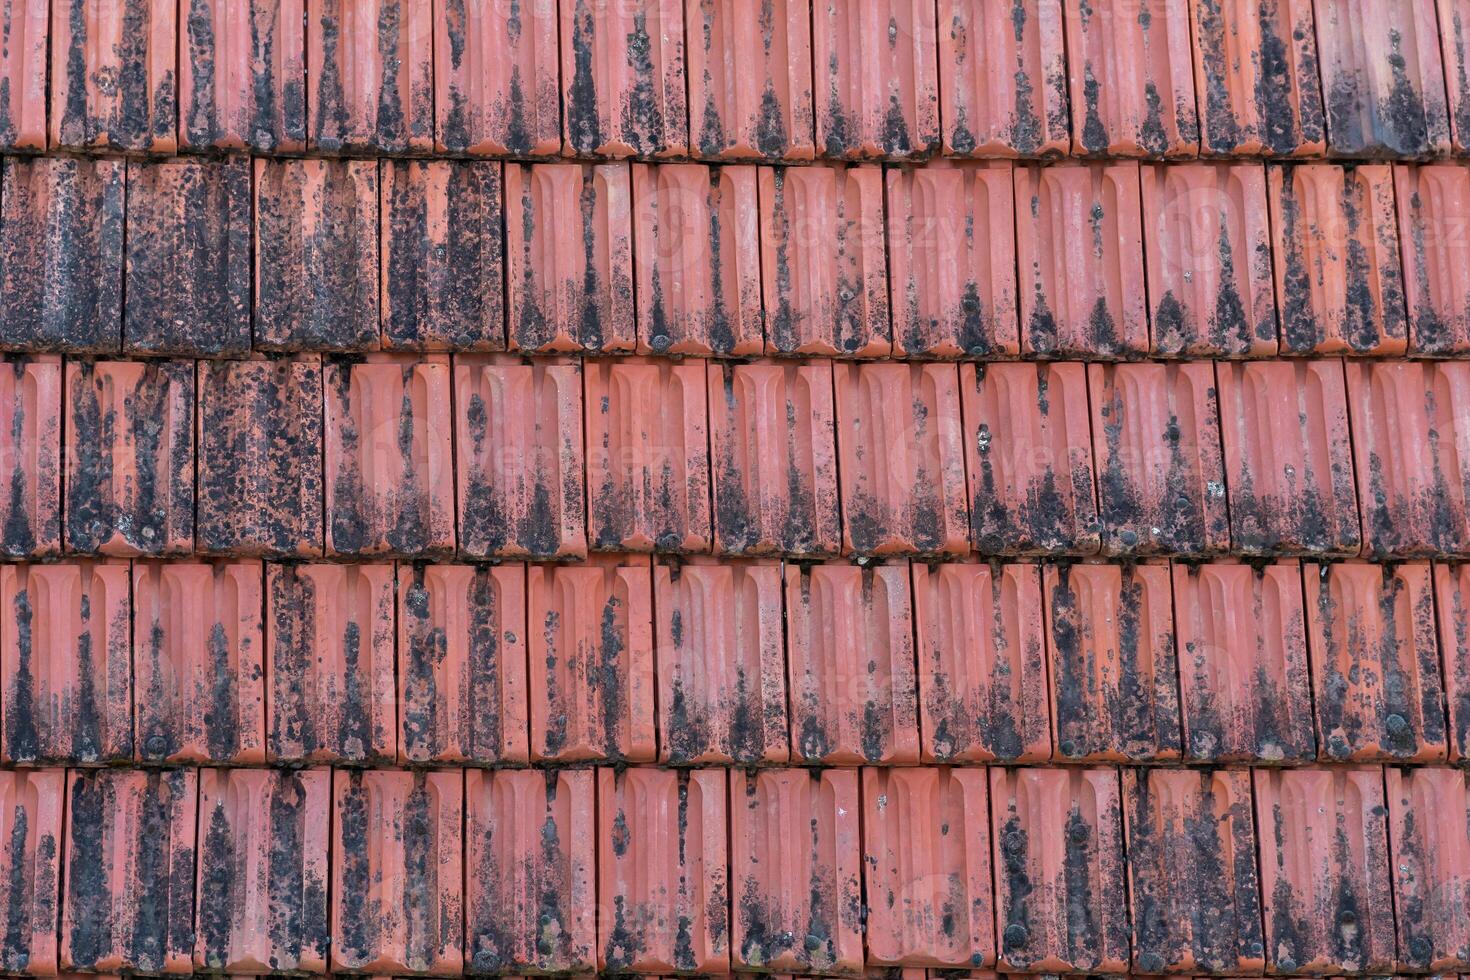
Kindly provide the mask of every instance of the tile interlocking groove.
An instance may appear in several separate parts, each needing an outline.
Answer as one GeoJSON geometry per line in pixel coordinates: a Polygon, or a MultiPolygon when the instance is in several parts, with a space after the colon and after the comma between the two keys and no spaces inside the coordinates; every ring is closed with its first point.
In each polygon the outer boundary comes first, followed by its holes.
{"type": "Polygon", "coordinates": [[[1466,0],[0,0],[0,948],[0,975],[847,975],[913,980],[1057,973],[1209,977],[1470,974],[1470,102],[1466,0]]]}

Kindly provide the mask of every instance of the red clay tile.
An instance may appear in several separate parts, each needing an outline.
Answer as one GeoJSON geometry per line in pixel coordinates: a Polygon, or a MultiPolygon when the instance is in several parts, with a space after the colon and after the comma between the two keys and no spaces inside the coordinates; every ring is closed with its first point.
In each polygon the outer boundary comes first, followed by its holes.
{"type": "Polygon", "coordinates": [[[1217,563],[1173,566],[1173,587],[1186,757],[1191,761],[1213,763],[1297,763],[1314,760],[1317,753],[1313,726],[1300,566],[1293,560],[1264,564],[1217,563]]]}
{"type": "Polygon", "coordinates": [[[305,94],[305,0],[190,0],[179,4],[183,22],[178,41],[179,73],[180,143],[187,149],[251,150],[261,152],[299,152],[305,149],[307,126],[305,94]]]}
{"type": "Polygon", "coordinates": [[[61,550],[61,357],[39,355],[0,362],[0,483],[9,489],[0,505],[0,554],[10,558],[55,555],[61,550]]]}
{"type": "Polygon", "coordinates": [[[887,231],[890,274],[894,296],[894,354],[915,357],[974,357],[1015,356],[1019,351],[1015,262],[1013,173],[1007,162],[957,163],[936,161],[923,167],[890,168],[887,173],[887,231]]]}
{"type": "Polygon", "coordinates": [[[1415,0],[1362,0],[1350,4],[1313,0],[1326,100],[1329,153],[1343,157],[1422,157],[1446,154],[1449,150],[1450,130],[1445,100],[1445,83],[1434,4],[1415,0]]]}
{"type": "Polygon", "coordinates": [[[1470,969],[1470,789],[1465,771],[1438,767],[1410,768],[1389,767],[1385,774],[1391,825],[1390,836],[1398,930],[1398,960],[1400,969],[1450,971],[1470,969]]]}
{"type": "Polygon", "coordinates": [[[777,970],[829,974],[860,973],[864,962],[858,774],[854,770],[778,769],[736,771],[730,770],[730,865],[732,904],[732,956],[737,969],[777,970]]]}
{"type": "Polygon", "coordinates": [[[585,429],[588,452],[586,478],[589,500],[589,535],[594,549],[620,551],[708,552],[711,538],[706,370],[701,361],[679,363],[631,358],[614,361],[590,361],[585,364],[585,429]]]}
{"type": "Polygon", "coordinates": [[[249,163],[240,157],[221,160],[186,160],[128,165],[124,331],[124,352],[137,355],[226,356],[248,352],[251,339],[251,175],[249,163]]]}
{"type": "Polygon", "coordinates": [[[660,761],[673,765],[785,763],[789,755],[786,686],[783,635],[783,588],[781,563],[695,559],[689,564],[658,564],[654,568],[660,761]]]}
{"type": "Polygon", "coordinates": [[[869,964],[947,967],[977,967],[995,962],[995,944],[988,795],[985,771],[977,769],[904,768],[862,770],[864,879],[868,913],[865,925],[869,964]]]}
{"type": "Polygon", "coordinates": [[[1099,549],[1101,531],[1096,504],[1085,366],[1078,364],[990,364],[960,366],[973,541],[981,554],[1093,554],[1099,549]]]}
{"type": "Polygon", "coordinates": [[[543,353],[566,352],[621,353],[635,349],[631,178],[628,166],[617,164],[510,164],[505,167],[506,272],[510,348],[543,353]]]}
{"type": "Polygon", "coordinates": [[[323,546],[322,435],[322,371],[316,354],[291,358],[200,362],[198,393],[199,439],[197,545],[200,552],[228,555],[306,557],[321,556],[323,546]]]}
{"type": "Polygon", "coordinates": [[[3,195],[0,199],[0,321],[6,325],[0,348],[65,353],[116,354],[121,345],[125,164],[121,161],[60,157],[27,159],[10,157],[3,160],[3,195]]]}
{"type": "Polygon", "coordinates": [[[832,374],[830,361],[804,363],[709,364],[708,369],[713,477],[715,551],[725,555],[764,555],[835,556],[841,548],[832,374]]]}
{"type": "Polygon", "coordinates": [[[463,961],[463,829],[464,785],[462,772],[342,771],[333,776],[331,963],[334,970],[460,975],[463,961]]]}
{"type": "Polygon", "coordinates": [[[1470,565],[1458,564],[1453,565],[1435,564],[1434,569],[1436,606],[1442,655],[1449,726],[1448,737],[1449,759],[1458,762],[1470,758],[1470,565]]]}
{"type": "Polygon", "coordinates": [[[127,762],[133,758],[133,741],[129,569],[126,561],[82,562],[53,565],[7,565],[0,568],[0,640],[0,669],[4,678],[4,759],[7,763],[74,765],[127,762]]]}
{"type": "Polygon", "coordinates": [[[327,153],[375,154],[430,151],[434,142],[433,13],[431,5],[420,0],[307,0],[307,99],[309,107],[311,149],[327,153]]]}
{"type": "Polygon", "coordinates": [[[1281,344],[1284,353],[1349,354],[1402,356],[1407,346],[1407,324],[1391,168],[1386,165],[1337,166],[1329,164],[1269,165],[1268,172],[1277,289],[1281,311],[1281,344]]]}
{"type": "Polygon", "coordinates": [[[4,46],[0,50],[0,79],[4,83],[0,94],[0,148],[7,150],[45,150],[47,142],[47,97],[50,0],[5,0],[0,6],[4,24],[4,46]]]}
{"type": "Polygon", "coordinates": [[[685,31],[689,40],[688,75],[692,154],[707,159],[746,160],[811,159],[815,153],[811,45],[811,0],[769,0],[757,10],[737,0],[685,0],[685,31]]]}
{"type": "Polygon", "coordinates": [[[391,564],[269,565],[267,572],[267,638],[265,662],[268,680],[268,751],[272,764],[344,762],[359,764],[389,763],[395,758],[394,569],[391,564]]]}
{"type": "Polygon", "coordinates": [[[265,681],[263,669],[263,630],[264,571],[259,561],[226,564],[137,562],[133,567],[133,628],[134,710],[136,717],[135,759],[156,764],[261,764],[265,762],[265,681]]]}
{"type": "Polygon", "coordinates": [[[433,14],[435,137],[435,152],[464,153],[474,156],[553,156],[561,149],[557,5],[553,3],[524,3],[512,0],[435,0],[433,14]]]}
{"type": "MultiPolygon", "coordinates": [[[[58,961],[56,928],[60,897],[61,850],[65,772],[58,770],[0,773],[0,833],[9,844],[0,858],[0,881],[7,883],[0,891],[0,905],[6,917],[8,935],[0,955],[0,964],[7,972],[56,976],[58,961]]],[[[71,874],[85,873],[73,867],[71,874]]]]}
{"type": "Polygon", "coordinates": [[[697,164],[632,165],[640,353],[751,356],[763,351],[756,168],[748,166],[713,167],[697,164]]]}
{"type": "Polygon", "coordinates": [[[813,0],[813,71],[818,100],[815,140],[827,158],[870,158],[909,159],[926,157],[939,149],[941,145],[937,71],[935,5],[927,0],[876,0],[853,7],[838,0],[813,0]]]}
{"type": "Polygon", "coordinates": [[[65,424],[66,437],[65,508],[66,547],[70,551],[124,556],[187,552],[192,548],[194,527],[194,443],[195,373],[191,361],[109,362],[70,362],[66,365],[65,424]]]}
{"type": "Polygon", "coordinates": [[[946,364],[840,364],[834,367],[840,478],[844,522],[843,551],[862,555],[963,554],[969,551],[963,436],[955,366],[946,364]]]}
{"type": "Polygon", "coordinates": [[[729,970],[728,887],[726,857],[726,776],[723,770],[709,769],[684,772],[636,767],[616,772],[605,768],[598,771],[598,828],[599,970],[722,974],[729,970]]]}
{"type": "Polygon", "coordinates": [[[908,564],[858,566],[834,563],[792,568],[786,578],[787,647],[793,762],[824,765],[901,764],[917,762],[919,752],[918,715],[908,564]]]}
{"type": "Polygon", "coordinates": [[[1467,45],[1467,37],[1470,33],[1470,7],[1465,0],[1437,0],[1438,32],[1448,99],[1447,112],[1451,135],[1451,150],[1457,155],[1464,155],[1470,147],[1470,49],[1467,45]]]}
{"type": "Polygon", "coordinates": [[[328,845],[331,772],[323,768],[298,771],[249,769],[236,770],[202,769],[200,773],[197,936],[194,957],[195,968],[239,973],[290,970],[325,973],[330,942],[327,915],[328,845]]]}
{"type": "Polygon", "coordinates": [[[560,36],[564,150],[569,155],[608,157],[684,156],[689,150],[684,44],[685,28],[682,0],[568,0],[560,5],[560,36]]]}
{"type": "Polygon", "coordinates": [[[989,769],[995,863],[997,928],[1000,932],[1000,967],[1013,970],[1125,972],[1129,966],[1129,947],[1122,825],[1117,771],[1111,769],[1077,767],[1061,769],[989,769]]]}
{"type": "Polygon", "coordinates": [[[938,65],[940,100],[944,126],[943,152],[948,155],[1047,157],[1066,154],[1070,148],[1065,51],[1061,0],[1045,0],[1006,7],[988,0],[938,0],[938,65]]]}
{"type": "Polygon", "coordinates": [[[1305,569],[1305,595],[1319,743],[1323,760],[1431,762],[1447,758],[1446,734],[1430,568],[1426,562],[1393,566],[1351,562],[1328,565],[1308,565],[1305,569]]]}
{"type": "Polygon", "coordinates": [[[1264,950],[1250,776],[1247,770],[1123,769],[1123,797],[1127,800],[1126,823],[1135,969],[1146,972],[1256,973],[1264,969],[1264,950]]]}
{"type": "Polygon", "coordinates": [[[1054,733],[1059,761],[1154,761],[1179,759],[1181,749],[1179,700],[1169,567],[1161,562],[1135,565],[1091,564],[1045,567],[1044,586],[1049,641],[1054,733]]]}
{"type": "Polygon", "coordinates": [[[1470,169],[1459,163],[1394,166],[1394,181],[1404,268],[1403,282],[1409,325],[1409,350],[1415,354],[1434,356],[1470,354],[1470,225],[1464,216],[1470,211],[1470,169]]]}
{"type": "Polygon", "coordinates": [[[861,357],[881,357],[891,352],[888,287],[884,238],[882,168],[866,166],[821,165],[803,168],[762,168],[759,173],[761,220],[761,258],[768,353],[861,357]]]}
{"type": "Polygon", "coordinates": [[[527,729],[525,572],[523,566],[416,565],[402,569],[398,606],[399,762],[410,764],[483,764],[528,761],[527,729]]]}
{"type": "Polygon", "coordinates": [[[1294,769],[1256,769],[1253,775],[1269,968],[1272,973],[1390,972],[1395,958],[1395,928],[1390,887],[1387,824],[1382,772],[1377,766],[1294,769]]]}
{"type": "Polygon", "coordinates": [[[1363,495],[1364,555],[1376,558],[1451,555],[1470,553],[1470,508],[1466,508],[1470,485],[1465,469],[1470,463],[1470,425],[1460,422],[1470,417],[1470,365],[1455,362],[1401,361],[1368,364],[1348,363],[1347,374],[1358,481],[1363,495]]]}
{"type": "Polygon", "coordinates": [[[407,349],[504,350],[505,344],[502,171],[499,162],[390,160],[382,162],[382,310],[384,347],[407,349]]]}
{"type": "Polygon", "coordinates": [[[1103,535],[1102,552],[1111,555],[1202,555],[1228,551],[1230,543],[1215,371],[1209,361],[1178,364],[1091,364],[1088,371],[1092,408],[1093,443],[1103,535]]]}
{"type": "Polygon", "coordinates": [[[1140,167],[1146,260],[1152,323],[1152,351],[1156,355],[1196,358],[1273,356],[1277,351],[1277,316],[1272,270],[1264,168],[1255,164],[1151,164],[1140,167]]]}
{"type": "Polygon", "coordinates": [[[1139,0],[1094,4],[1086,0],[1064,0],[1074,149],[1078,155],[1193,157],[1198,152],[1199,130],[1194,85],[1188,0],[1139,0]]]}
{"type": "Polygon", "coordinates": [[[360,556],[393,554],[429,557],[452,554],[455,546],[454,491],[450,361],[445,355],[403,356],[379,353],[354,362],[328,362],[324,372],[325,407],[326,541],[328,554],[360,556]]]}
{"type": "Polygon", "coordinates": [[[596,846],[594,776],[591,770],[472,770],[465,772],[468,838],[466,855],[467,923],[465,945],[466,967],[473,972],[514,971],[586,973],[595,970],[596,889],[594,881],[596,846]]]}
{"type": "Polygon", "coordinates": [[[1050,712],[1045,660],[1040,574],[1037,566],[1018,564],[949,563],[930,565],[913,563],[912,580],[918,649],[918,674],[923,762],[1043,762],[1051,757],[1050,712]]]}
{"type": "Polygon", "coordinates": [[[1017,214],[1017,243],[1022,351],[1033,355],[1106,359],[1145,356],[1149,345],[1139,166],[1134,162],[1016,165],[1014,173],[1017,214]]]}
{"type": "Polygon", "coordinates": [[[61,924],[61,970],[186,974],[193,971],[195,858],[198,775],[194,769],[162,771],[114,770],[68,772],[66,818],[66,888],[61,924]]]}
{"type": "Polygon", "coordinates": [[[469,557],[579,558],[586,555],[583,473],[582,384],[580,364],[542,359],[528,363],[515,356],[456,357],[454,367],[459,541],[461,553],[469,557]]]}
{"type": "Polygon", "coordinates": [[[254,343],[260,350],[370,350],[378,347],[378,167],[376,161],[295,159],[277,160],[255,159],[254,168],[256,298],[254,313],[254,343]]]}
{"type": "Polygon", "coordinates": [[[653,762],[656,756],[652,588],[650,559],[642,556],[599,556],[580,566],[532,566],[528,567],[531,752],[533,761],[584,761],[653,762]]]}
{"type": "Polygon", "coordinates": [[[1252,0],[1192,0],[1194,75],[1201,113],[1201,153],[1216,156],[1320,156],[1325,148],[1325,123],[1311,0],[1277,0],[1269,5],[1252,0]]]}
{"type": "Polygon", "coordinates": [[[176,84],[177,0],[54,0],[52,5],[50,115],[51,145],[65,149],[101,149],[171,153],[176,149],[176,84]]]}
{"type": "Polygon", "coordinates": [[[1247,554],[1309,554],[1350,555],[1358,552],[1361,542],[1354,485],[1343,368],[1340,360],[1218,363],[1217,374],[1234,549],[1247,554]]]}

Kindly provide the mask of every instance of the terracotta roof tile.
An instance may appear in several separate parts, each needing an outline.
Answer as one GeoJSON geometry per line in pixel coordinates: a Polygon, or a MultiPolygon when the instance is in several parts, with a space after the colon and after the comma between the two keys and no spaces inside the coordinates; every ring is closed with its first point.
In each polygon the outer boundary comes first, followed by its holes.
{"type": "Polygon", "coordinates": [[[199,840],[196,891],[198,903],[194,963],[196,969],[264,972],[277,969],[325,973],[330,939],[328,928],[328,864],[332,773],[326,770],[201,769],[199,776],[199,840]]]}
{"type": "Polygon", "coordinates": [[[787,555],[811,557],[835,557],[841,545],[832,365],[825,360],[802,363],[709,364],[708,373],[713,502],[714,549],[725,555],[787,555]]]}
{"type": "Polygon", "coordinates": [[[1470,791],[1464,771],[1446,768],[1389,768],[1385,771],[1394,873],[1394,892],[1398,924],[1398,961],[1401,969],[1448,971],[1470,969],[1470,828],[1470,791]]]}
{"type": "Polygon", "coordinates": [[[0,364],[0,483],[9,487],[9,492],[0,503],[0,554],[13,558],[55,555],[61,551],[61,489],[62,365],[59,356],[38,355],[18,358],[0,364]]]}
{"type": "Polygon", "coordinates": [[[506,349],[502,171],[499,162],[392,160],[381,164],[382,192],[381,303],[384,347],[407,349],[495,351],[506,349]]]}
{"type": "Polygon", "coordinates": [[[433,12],[435,151],[476,155],[554,155],[561,147],[558,23],[556,4],[507,2],[503,0],[436,0],[433,12]]]}
{"type": "Polygon", "coordinates": [[[5,95],[0,101],[0,146],[7,150],[45,150],[47,142],[48,58],[50,0],[5,0],[2,8],[6,25],[6,44],[0,52],[0,79],[4,79],[5,95]]]}
{"type": "Polygon", "coordinates": [[[6,327],[0,346],[8,350],[43,350],[64,353],[116,354],[121,347],[124,214],[126,167],[121,160],[57,157],[29,159],[9,157],[0,166],[3,195],[0,199],[0,318],[6,327]]]}
{"type": "Polygon", "coordinates": [[[1463,155],[1470,147],[1470,62],[1467,49],[1467,30],[1470,26],[1470,7],[1462,0],[1438,0],[1436,7],[1438,14],[1438,33],[1448,99],[1447,112],[1452,139],[1451,148],[1456,155],[1463,155]]]}
{"type": "Polygon", "coordinates": [[[956,369],[951,364],[839,364],[834,368],[840,477],[844,522],[843,551],[859,555],[962,554],[969,551],[963,439],[956,369]]]}
{"type": "Polygon", "coordinates": [[[761,354],[764,346],[762,314],[756,168],[748,166],[710,167],[696,164],[632,165],[640,353],[749,356],[761,354]]]}
{"type": "Polygon", "coordinates": [[[918,676],[923,762],[1038,762],[1051,758],[1051,727],[1039,567],[1028,564],[949,563],[929,565],[913,563],[912,582],[918,650],[918,676]]]}
{"type": "Polygon", "coordinates": [[[1218,563],[1173,566],[1173,590],[1186,757],[1191,761],[1229,763],[1255,762],[1293,764],[1315,760],[1317,753],[1312,714],[1301,569],[1295,560],[1263,564],[1218,563]]]}
{"type": "Polygon", "coordinates": [[[463,831],[464,783],[461,772],[376,771],[335,772],[333,779],[331,918],[331,967],[366,972],[423,973],[457,977],[461,971],[463,934],[463,831]]]}
{"type": "Polygon", "coordinates": [[[604,768],[598,772],[599,916],[599,970],[722,973],[729,969],[728,887],[726,861],[726,774],[719,770],[674,771],[635,767],[618,772],[604,768]]]}
{"type": "Polygon", "coordinates": [[[1132,162],[1015,166],[1015,187],[1022,351],[1032,356],[1112,359],[1142,356],[1149,350],[1148,312],[1144,284],[1144,254],[1139,166],[1132,162]]]}
{"type": "Polygon", "coordinates": [[[647,556],[600,556],[581,566],[533,566],[528,567],[531,758],[538,762],[614,761],[653,762],[656,756],[653,625],[651,566],[647,556]]]}
{"type": "Polygon", "coordinates": [[[539,770],[499,770],[465,772],[467,813],[465,966],[473,971],[510,970],[589,973],[595,969],[596,888],[595,875],[597,836],[593,771],[582,769],[539,770]]]}
{"type": "Polygon", "coordinates": [[[417,565],[401,570],[398,585],[398,762],[408,764],[473,764],[528,762],[525,571],[522,566],[417,565]]]}
{"type": "Polygon", "coordinates": [[[690,150],[686,93],[684,8],[682,0],[569,0],[560,6],[560,36],[564,150],[568,155],[624,157],[683,156],[690,150]]]}
{"type": "Polygon", "coordinates": [[[455,440],[459,547],[465,557],[576,558],[586,555],[581,364],[546,359],[528,363],[512,356],[457,357],[454,364],[455,440]]]}
{"type": "Polygon", "coordinates": [[[50,128],[52,146],[65,149],[101,149],[171,153],[177,148],[176,52],[178,29],[176,0],[53,0],[51,35],[50,128]]]}
{"type": "Polygon", "coordinates": [[[996,911],[1001,970],[1058,972],[1076,970],[1123,973],[1129,966],[1129,944],[1122,819],[1117,772],[1111,769],[1074,767],[1063,769],[990,769],[989,774],[995,860],[996,911]]]}
{"type": "Polygon", "coordinates": [[[188,150],[252,150],[262,152],[301,152],[305,147],[307,132],[305,59],[306,3],[302,0],[192,0],[180,4],[181,20],[178,45],[179,73],[179,143],[188,150]]]}
{"type": "Polygon", "coordinates": [[[688,75],[692,154],[709,159],[811,159],[815,153],[812,67],[811,0],[769,0],[751,17],[752,9],[736,0],[686,0],[686,35],[689,40],[688,75]]]}
{"type": "Polygon", "coordinates": [[[789,757],[783,618],[783,580],[780,562],[727,562],[700,559],[681,565],[660,563],[654,568],[660,761],[671,764],[783,764],[789,757]]]}
{"type": "Polygon", "coordinates": [[[1395,958],[1395,929],[1391,896],[1383,774],[1377,766],[1292,769],[1256,769],[1253,774],[1269,969],[1273,972],[1391,971],[1395,958]]]}
{"type": "Polygon", "coordinates": [[[1434,568],[1435,595],[1440,648],[1442,653],[1448,720],[1449,758],[1457,762],[1470,758],[1470,566],[1436,564],[1434,568]]]}
{"type": "Polygon", "coordinates": [[[390,564],[270,565],[267,570],[266,643],[265,667],[268,680],[268,750],[271,763],[324,763],[375,764],[392,763],[396,754],[396,703],[394,649],[394,567],[390,564]]]}
{"type": "Polygon", "coordinates": [[[1054,737],[1059,761],[1164,761],[1178,759],[1182,748],[1170,573],[1166,564],[1150,563],[1126,566],[1084,563],[1071,566],[1046,566],[1043,575],[1049,645],[1054,737]]]}
{"type": "Polygon", "coordinates": [[[1470,246],[1464,214],[1470,207],[1470,169],[1455,163],[1423,165],[1394,165],[1394,178],[1404,270],[1404,287],[1409,325],[1409,346],[1412,353],[1430,356],[1470,353],[1470,246]]]}
{"type": "Polygon", "coordinates": [[[1064,0],[1074,154],[1190,158],[1198,153],[1199,123],[1196,112],[1188,0],[1140,0],[1136,2],[1091,4],[1088,0],[1064,0]]]}
{"type": "Polygon", "coordinates": [[[375,161],[297,159],[287,160],[254,160],[255,276],[258,286],[254,311],[254,345],[261,350],[372,350],[378,346],[378,167],[375,161]]]}
{"type": "Polygon", "coordinates": [[[1007,7],[985,0],[938,0],[938,68],[945,155],[1045,157],[1066,154],[1071,147],[1062,0],[1044,0],[1007,7]]]}
{"type": "Polygon", "coordinates": [[[1434,761],[1446,758],[1446,732],[1430,570],[1427,563],[1408,563],[1395,567],[1353,562],[1328,565],[1308,565],[1305,570],[1305,596],[1320,752],[1324,761],[1434,761]]]}
{"type": "Polygon", "coordinates": [[[828,765],[903,764],[918,761],[919,732],[909,577],[907,564],[860,566],[833,563],[793,568],[786,578],[787,654],[793,762],[828,765]]]}
{"type": "Polygon", "coordinates": [[[307,0],[307,59],[312,68],[306,75],[311,148],[322,152],[354,154],[424,152],[433,147],[434,119],[432,5],[411,0],[307,0]]]}
{"type": "Polygon", "coordinates": [[[710,546],[710,474],[707,426],[707,381],[705,369],[695,362],[674,363],[632,358],[588,363],[585,368],[585,428],[588,456],[589,537],[594,550],[621,551],[706,552],[710,546]]]}
{"type": "Polygon", "coordinates": [[[730,853],[732,909],[732,957],[736,968],[844,974],[858,972],[864,963],[858,773],[852,770],[814,770],[778,769],[755,772],[730,770],[730,853]]]}
{"type": "Polygon", "coordinates": [[[1143,972],[1253,973],[1265,966],[1250,773],[1244,770],[1190,770],[1124,769],[1123,774],[1135,968],[1143,972]]]}
{"type": "MultiPolygon", "coordinates": [[[[63,817],[66,774],[58,770],[7,772],[0,776],[0,833],[10,844],[0,856],[0,879],[7,883],[0,891],[0,904],[6,917],[9,935],[0,954],[0,963],[7,971],[55,976],[58,960],[57,920],[59,914],[63,817]]],[[[82,869],[73,869],[71,874],[83,874],[82,869]]]]}
{"type": "Polygon", "coordinates": [[[891,168],[887,173],[887,245],[892,285],[894,354],[912,357],[976,357],[1015,356],[1019,351],[1015,265],[1013,174],[1011,164],[1001,162],[945,164],[938,162],[924,167],[891,168]]]}

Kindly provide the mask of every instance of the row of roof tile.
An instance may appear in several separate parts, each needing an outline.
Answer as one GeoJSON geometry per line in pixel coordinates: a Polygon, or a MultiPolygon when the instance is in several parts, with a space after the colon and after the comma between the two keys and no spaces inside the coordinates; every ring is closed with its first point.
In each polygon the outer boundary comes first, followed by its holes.
{"type": "Polygon", "coordinates": [[[6,970],[41,974],[70,969],[167,973],[349,970],[429,974],[552,972],[724,973],[737,968],[853,975],[867,966],[987,967],[1011,970],[1237,974],[1470,968],[1470,773],[1448,768],[1249,770],[1052,769],[674,770],[634,769],[469,772],[200,770],[0,772],[0,825],[9,843],[0,856],[6,970]]]}
{"type": "Polygon", "coordinates": [[[1470,93],[1465,82],[1467,0],[1279,0],[873,0],[854,6],[834,0],[655,0],[62,0],[4,0],[0,150],[210,151],[697,157],[713,159],[920,158],[937,153],[980,156],[1099,155],[1166,157],[1221,155],[1424,157],[1465,150],[1470,141],[1470,93]]]}
{"type": "Polygon", "coordinates": [[[0,762],[7,764],[403,764],[435,766],[654,761],[680,765],[839,765],[1003,761],[1257,763],[1470,761],[1470,568],[1425,563],[1247,564],[816,564],[745,561],[652,564],[647,556],[609,556],[576,566],[197,563],[104,561],[0,566],[0,762]]]}
{"type": "Polygon", "coordinates": [[[942,162],[918,168],[838,165],[791,168],[690,164],[508,164],[461,161],[255,160],[135,161],[8,157],[0,174],[0,350],[232,357],[250,351],[442,350],[677,354],[943,358],[1263,357],[1278,354],[1470,356],[1470,244],[1463,216],[1470,205],[1470,165],[1205,164],[942,162]]]}
{"type": "Polygon", "coordinates": [[[1006,363],[681,362],[649,358],[527,361],[513,355],[375,355],[351,361],[300,356],[236,361],[65,361],[54,355],[24,355],[0,364],[0,553],[8,557],[178,555],[577,559],[592,551],[804,557],[928,555],[1170,556],[1465,557],[1470,552],[1470,362],[1324,360],[1108,364],[1006,363]]]}

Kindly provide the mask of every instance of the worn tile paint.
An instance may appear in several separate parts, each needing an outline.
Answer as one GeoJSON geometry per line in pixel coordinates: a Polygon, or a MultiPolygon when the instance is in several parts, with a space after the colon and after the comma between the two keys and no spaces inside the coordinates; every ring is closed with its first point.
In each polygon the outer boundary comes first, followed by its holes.
{"type": "Polygon", "coordinates": [[[0,362],[0,478],[5,488],[0,498],[0,554],[10,558],[54,556],[61,551],[61,473],[62,365],[59,356],[38,355],[17,357],[0,362]]]}
{"type": "Polygon", "coordinates": [[[418,153],[431,151],[434,139],[433,19],[432,5],[421,0],[306,0],[307,28],[307,96],[310,148],[324,153],[360,155],[418,153]]]}
{"type": "Polygon", "coordinates": [[[178,113],[176,68],[177,0],[52,0],[50,47],[50,143],[57,149],[135,151],[166,154],[177,149],[176,126],[178,113]]]}
{"type": "Polygon", "coordinates": [[[185,150],[214,150],[294,153],[305,149],[307,130],[305,58],[305,0],[180,0],[181,21],[178,41],[180,144],[185,150]]]}

